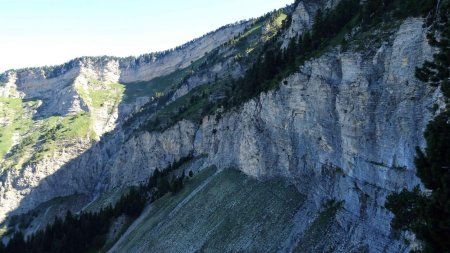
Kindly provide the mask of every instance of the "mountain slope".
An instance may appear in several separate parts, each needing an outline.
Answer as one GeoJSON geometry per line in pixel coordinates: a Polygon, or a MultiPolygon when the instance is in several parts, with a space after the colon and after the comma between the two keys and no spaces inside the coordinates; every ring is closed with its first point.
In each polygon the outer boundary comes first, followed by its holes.
{"type": "MultiPolygon", "coordinates": [[[[56,108],[62,116],[72,118],[75,112],[100,110],[113,117],[112,124],[104,123],[98,113],[90,116],[99,121],[81,135],[97,134],[83,140],[90,143],[76,149],[68,160],[55,159],[16,170],[5,170],[2,179],[0,213],[6,218],[8,211],[26,216],[37,206],[56,197],[83,194],[97,206],[108,194],[124,192],[128,186],[146,182],[153,172],[189,155],[202,159],[202,165],[190,165],[196,170],[215,165],[221,172],[202,182],[206,190],[187,185],[185,191],[172,197],[167,195],[150,206],[113,249],[118,250],[166,249],[171,251],[191,245],[190,253],[200,249],[226,248],[220,242],[221,234],[208,230],[210,221],[232,219],[231,230],[243,231],[239,237],[249,239],[229,244],[229,250],[235,252],[242,246],[245,250],[270,251],[261,239],[267,229],[254,232],[251,226],[257,224],[266,229],[273,221],[244,220],[241,227],[238,214],[249,204],[262,217],[269,215],[256,204],[275,203],[274,218],[283,217],[284,230],[278,234],[268,233],[266,237],[284,241],[272,251],[293,252],[327,251],[338,252],[407,252],[409,236],[390,229],[391,214],[383,207],[387,195],[404,187],[411,188],[418,184],[413,165],[415,147],[424,145],[423,130],[443,98],[438,90],[424,85],[414,77],[415,68],[431,57],[434,50],[428,45],[423,19],[419,17],[394,19],[358,33],[359,27],[352,27],[359,16],[352,18],[335,37],[326,39],[305,57],[289,71],[282,70],[270,83],[273,87],[241,100],[230,108],[226,99],[237,90],[240,78],[252,71],[255,63],[263,64],[274,47],[288,48],[293,37],[303,35],[314,26],[316,10],[339,6],[338,1],[298,1],[294,5],[249,22],[225,28],[228,33],[212,48],[199,45],[171,52],[154,62],[144,57],[141,61],[82,58],[79,64],[96,66],[72,76],[70,71],[60,70],[47,81],[38,80],[44,87],[30,89],[36,98],[58,104],[63,102],[42,95],[46,84],[59,85],[76,76],[78,81],[68,81],[69,107],[38,107],[32,104],[13,107],[19,113],[28,108],[28,117],[46,121],[56,108]],[[265,199],[266,188],[291,196],[295,203],[285,202],[283,198],[265,199]],[[201,232],[176,234],[177,221],[201,232]],[[208,212],[208,208],[231,204],[238,203],[228,212],[208,212]],[[273,184],[275,178],[282,178],[298,190],[273,184]],[[179,244],[167,249],[166,239],[182,237],[179,244]],[[228,168],[237,168],[253,179],[234,175],[228,168]],[[195,213],[195,206],[205,202],[205,212],[195,213]],[[224,187],[234,193],[220,195],[215,189],[224,187]],[[107,131],[111,131],[94,144],[89,142],[107,131]],[[134,236],[153,243],[139,245],[134,236]],[[139,98],[135,93],[146,91],[146,98],[139,98]],[[204,201],[208,191],[216,197],[204,201]],[[167,237],[161,237],[154,229],[161,229],[167,237]],[[218,216],[212,220],[196,216],[218,216]],[[160,220],[152,218],[154,214],[162,216],[160,220]],[[250,199],[244,201],[237,192],[250,199]],[[251,244],[251,235],[255,234],[255,242],[251,244]]],[[[24,82],[9,73],[2,91],[5,97],[17,97],[24,82]]],[[[203,41],[215,40],[214,34],[203,37],[203,41]]],[[[87,203],[82,202],[73,210],[78,211],[87,203]]],[[[10,112],[8,120],[15,120],[10,112]]]]}
{"type": "Polygon", "coordinates": [[[420,183],[414,174],[413,159],[416,145],[424,146],[422,133],[432,114],[430,109],[440,96],[439,91],[421,84],[414,76],[415,67],[432,54],[426,42],[426,34],[420,19],[409,19],[400,26],[391,45],[383,45],[373,57],[365,60],[360,54],[332,52],[306,63],[298,72],[286,79],[287,83],[280,86],[279,90],[262,95],[250,101],[234,112],[226,113],[218,120],[214,117],[205,118],[199,126],[183,120],[162,133],[143,133],[129,140],[125,145],[109,171],[111,180],[110,185],[120,185],[138,181],[144,173],[151,173],[148,168],[159,167],[160,158],[169,155],[176,157],[191,153],[208,155],[208,162],[221,168],[238,167],[247,174],[260,178],[280,176],[292,179],[311,204],[315,202],[317,212],[321,202],[332,199],[343,200],[344,211],[338,217],[338,224],[346,224],[343,232],[331,233],[326,243],[333,245],[332,240],[349,243],[345,245],[337,245],[336,252],[347,252],[352,249],[367,248],[371,252],[396,252],[406,250],[403,241],[392,236],[389,226],[391,215],[383,206],[385,198],[390,192],[405,187],[411,188],[420,183]],[[341,233],[350,236],[351,240],[337,240],[341,233]]]}
{"type": "Polygon", "coordinates": [[[205,174],[210,174],[210,179],[204,183],[191,187],[195,182],[189,182],[183,191],[174,196],[166,196],[153,204],[141,223],[117,245],[111,252],[137,251],[152,252],[193,252],[197,251],[212,252],[234,252],[245,249],[258,252],[265,251],[273,251],[280,246],[288,235],[293,224],[292,219],[302,204],[303,199],[293,185],[285,186],[285,182],[277,181],[264,183],[247,177],[238,171],[230,170],[222,171],[216,174],[211,173],[209,167],[194,178],[201,177],[205,174]],[[253,208],[264,202],[265,208],[253,208]],[[183,202],[182,199],[189,197],[189,201],[183,202]]]}
{"type": "MultiPolygon", "coordinates": [[[[18,206],[21,196],[26,195],[44,179],[87,150],[104,134],[120,127],[124,120],[159,93],[165,92],[172,85],[177,85],[189,72],[183,70],[194,61],[204,57],[206,53],[221,45],[240,33],[248,26],[249,22],[243,22],[235,25],[227,26],[172,51],[156,54],[145,55],[139,58],[126,58],[122,59],[109,57],[95,58],[88,57],[76,59],[62,66],[8,71],[0,76],[0,93],[2,97],[0,104],[5,112],[2,116],[2,135],[0,141],[2,183],[0,190],[3,200],[0,204],[0,221],[4,218],[7,212],[18,206]],[[134,81],[149,80],[153,82],[150,90],[136,90],[134,81]],[[156,88],[154,83],[159,84],[164,77],[170,81],[156,88]],[[181,71],[177,80],[167,75],[181,71]],[[161,79],[153,81],[157,77],[161,79]]],[[[43,201],[35,198],[32,204],[21,205],[26,210],[43,201]]],[[[51,196],[62,196],[56,192],[51,196]]],[[[44,195],[44,200],[52,199],[44,195]]]]}

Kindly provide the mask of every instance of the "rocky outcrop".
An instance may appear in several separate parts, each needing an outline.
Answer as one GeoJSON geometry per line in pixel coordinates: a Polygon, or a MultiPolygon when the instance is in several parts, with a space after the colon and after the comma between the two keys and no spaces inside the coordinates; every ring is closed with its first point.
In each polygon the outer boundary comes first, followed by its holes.
{"type": "Polygon", "coordinates": [[[383,207],[386,196],[392,191],[415,186],[420,182],[415,176],[413,161],[416,146],[424,146],[423,131],[432,114],[429,108],[440,99],[440,93],[416,80],[414,76],[414,69],[433,53],[427,42],[421,20],[409,19],[401,25],[392,45],[383,45],[372,59],[367,59],[355,52],[331,52],[302,66],[297,73],[286,79],[288,85],[281,85],[279,90],[266,93],[246,104],[236,112],[230,112],[217,122],[214,117],[207,117],[198,128],[191,123],[183,121],[163,133],[144,133],[126,143],[110,171],[112,187],[138,181],[143,175],[148,176],[155,167],[160,167],[162,162],[183,156],[191,152],[198,154],[208,154],[209,163],[221,168],[238,167],[247,174],[258,178],[283,177],[292,179],[316,206],[326,199],[344,200],[345,211],[338,218],[348,236],[346,250],[358,246],[366,246],[373,252],[396,252],[406,250],[402,241],[394,239],[390,233],[389,224],[391,217],[388,211],[383,207]]]}
{"type": "Polygon", "coordinates": [[[162,157],[145,158],[131,155],[136,150],[145,156],[178,154],[185,145],[189,146],[199,154],[205,153],[210,155],[211,162],[223,167],[238,166],[248,174],[258,177],[277,176],[294,177],[298,171],[297,166],[320,168],[324,165],[337,165],[346,174],[360,178],[374,185],[392,190],[417,183],[413,178],[394,178],[389,174],[413,174],[413,160],[415,146],[423,144],[422,134],[425,126],[432,116],[430,108],[440,97],[439,92],[424,85],[414,78],[414,69],[433,53],[426,41],[421,21],[417,19],[409,19],[401,26],[392,45],[383,45],[375,56],[369,60],[354,52],[331,52],[317,59],[308,62],[295,74],[286,79],[288,85],[282,84],[279,90],[266,93],[246,104],[236,112],[227,114],[218,123],[213,116],[205,118],[197,131],[192,131],[193,124],[182,120],[176,127],[162,133],[142,134],[126,143],[122,155],[127,164],[118,163],[115,167],[127,171],[133,167],[143,167],[134,161],[145,163],[151,159],[158,160],[162,157]],[[180,141],[183,135],[190,135],[193,143],[180,141]],[[144,153],[140,149],[146,141],[151,144],[144,153]],[[150,149],[162,148],[157,152],[150,149]]]}
{"type": "MultiPolygon", "coordinates": [[[[233,111],[227,112],[218,120],[213,116],[205,117],[200,125],[187,121],[182,121],[162,132],[142,132],[126,137],[120,130],[112,132],[107,139],[94,146],[78,157],[45,173],[37,180],[19,185],[13,181],[23,176],[12,175],[2,177],[1,200],[1,214],[20,206],[17,212],[26,211],[36,204],[58,196],[80,193],[97,194],[109,189],[142,182],[157,168],[163,168],[173,161],[189,154],[208,155],[206,164],[215,165],[220,168],[236,167],[251,176],[261,179],[282,177],[292,181],[307,198],[308,205],[301,207],[309,212],[319,210],[323,201],[331,199],[344,201],[344,210],[338,214],[336,228],[326,242],[335,246],[336,252],[352,252],[365,247],[372,252],[405,252],[407,248],[403,241],[391,233],[389,223],[392,215],[383,207],[386,195],[404,187],[410,188],[420,183],[415,176],[413,161],[416,146],[424,146],[423,131],[432,114],[430,108],[441,99],[440,93],[416,80],[414,76],[415,68],[432,55],[432,50],[427,43],[425,30],[421,19],[408,19],[400,26],[391,43],[383,44],[374,56],[368,57],[359,52],[332,50],[318,58],[308,61],[281,83],[279,89],[262,94],[233,111]]],[[[115,59],[93,72],[99,79],[129,82],[148,79],[188,64],[233,33],[227,28],[211,37],[211,41],[187,47],[186,56],[178,53],[161,58],[160,65],[155,64],[158,60],[141,63],[128,59],[130,68],[122,61],[115,59]]],[[[31,83],[17,80],[34,79],[8,73],[8,82],[0,88],[1,95],[16,96],[25,90],[30,90],[45,98],[42,92],[33,90],[31,83]]],[[[80,84],[91,78],[83,68],[89,64],[84,60],[84,65],[63,73],[58,81],[54,80],[48,86],[57,85],[71,96],[70,80],[75,77],[80,84]]],[[[298,4],[290,32],[299,33],[311,25],[311,11],[308,6],[298,4]]],[[[303,223],[298,223],[298,232],[305,229],[303,223]]],[[[30,173],[41,173],[30,168],[30,173]]],[[[302,220],[306,224],[312,220],[302,220]]]]}
{"type": "Polygon", "coordinates": [[[55,175],[55,170],[62,167],[69,162],[79,156],[79,154],[88,149],[92,143],[88,140],[80,140],[76,142],[69,141],[63,144],[59,151],[52,156],[44,159],[37,164],[27,166],[22,170],[11,169],[2,175],[0,190],[1,194],[0,199],[0,207],[2,211],[0,218],[4,219],[8,210],[15,210],[19,213],[31,210],[40,204],[53,198],[58,197],[51,192],[56,188],[59,188],[58,196],[66,196],[74,194],[78,192],[87,192],[85,188],[81,187],[85,179],[87,184],[91,183],[87,178],[96,176],[92,174],[83,174],[83,180],[72,181],[72,178],[68,178],[63,176],[55,175]],[[26,201],[21,201],[24,196],[33,195],[35,187],[38,187],[40,196],[31,198],[26,201]],[[44,180],[52,174],[59,178],[53,182],[44,180]],[[47,198],[44,196],[54,196],[51,198],[47,198]],[[79,191],[73,189],[80,188],[79,191]]]}
{"type": "MultiPolygon", "coordinates": [[[[89,112],[96,138],[100,139],[105,134],[115,129],[118,141],[112,137],[110,141],[111,145],[121,145],[123,136],[120,132],[120,127],[119,123],[148,101],[148,96],[131,101],[122,102],[120,93],[116,100],[106,101],[99,106],[95,105],[88,93],[89,90],[107,92],[111,89],[110,84],[121,83],[128,83],[145,80],[168,74],[180,68],[184,68],[240,33],[252,22],[246,21],[223,27],[200,38],[192,41],[176,49],[163,53],[155,53],[137,57],[120,58],[112,57],[84,57],[73,60],[61,66],[12,70],[6,72],[0,75],[0,96],[8,98],[20,98],[26,100],[39,100],[40,105],[37,110],[32,116],[34,120],[44,120],[54,115],[65,116],[72,115],[82,112],[89,112]]],[[[98,171],[86,172],[92,168],[93,164],[88,164],[83,167],[69,163],[74,159],[90,149],[89,153],[95,153],[87,160],[97,158],[97,162],[109,159],[110,152],[103,150],[103,144],[93,147],[93,142],[88,138],[82,138],[71,143],[61,143],[57,150],[53,155],[33,164],[25,166],[23,170],[15,171],[5,168],[0,168],[2,174],[0,189],[0,220],[4,219],[9,211],[13,210],[17,213],[21,213],[34,207],[43,202],[59,196],[69,195],[75,192],[88,192],[92,194],[95,190],[94,181],[98,180],[98,171]],[[74,170],[67,174],[64,168],[73,166],[74,170]],[[61,182],[64,189],[55,190],[61,182]],[[21,203],[25,196],[30,196],[27,200],[21,203]],[[93,178],[88,181],[85,176],[93,178]],[[55,183],[51,180],[58,177],[55,183]]],[[[14,144],[18,144],[24,136],[18,136],[14,140],[14,144]]],[[[105,164],[97,164],[102,169],[105,164]]],[[[206,80],[214,78],[210,76],[206,80]]]]}
{"type": "Polygon", "coordinates": [[[284,36],[285,40],[283,44],[283,48],[287,46],[290,39],[296,36],[302,35],[305,32],[309,31],[313,25],[316,14],[319,9],[323,10],[333,8],[340,0],[305,0],[303,1],[296,1],[295,9],[294,10],[292,16],[291,24],[284,36]]]}

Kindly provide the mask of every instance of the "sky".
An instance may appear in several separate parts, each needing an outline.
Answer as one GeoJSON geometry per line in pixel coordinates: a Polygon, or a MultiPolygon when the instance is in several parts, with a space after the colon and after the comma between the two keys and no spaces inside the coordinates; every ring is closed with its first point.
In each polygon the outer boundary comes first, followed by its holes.
{"type": "Polygon", "coordinates": [[[82,56],[99,56],[103,55],[122,56],[138,55],[172,48],[227,24],[241,20],[260,16],[272,10],[283,7],[294,2],[294,0],[140,0],[0,0],[0,73],[6,70],[19,68],[61,64],[71,59],[82,56]]]}

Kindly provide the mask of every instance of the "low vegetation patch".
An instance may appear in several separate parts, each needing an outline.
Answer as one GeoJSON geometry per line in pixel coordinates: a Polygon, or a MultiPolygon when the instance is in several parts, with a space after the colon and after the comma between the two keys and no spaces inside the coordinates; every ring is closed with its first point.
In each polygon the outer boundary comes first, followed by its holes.
{"type": "Polygon", "coordinates": [[[123,95],[126,87],[122,84],[116,83],[108,83],[110,84],[103,83],[98,80],[91,80],[86,88],[78,85],[76,88],[77,92],[83,99],[87,104],[95,108],[99,108],[104,107],[108,105],[111,107],[117,106],[122,100],[123,95]]]}
{"type": "MultiPolygon", "coordinates": [[[[61,145],[71,145],[79,139],[90,140],[98,139],[92,125],[92,118],[89,112],[81,112],[74,115],[62,116],[53,116],[36,120],[32,118],[34,112],[40,105],[40,101],[25,101],[19,98],[8,98],[0,97],[0,153],[2,168],[7,169],[13,167],[20,168],[31,163],[36,163],[48,156],[53,154],[61,145]]],[[[126,86],[120,84],[105,84],[97,80],[91,80],[88,89],[76,86],[77,91],[86,103],[92,108],[107,108],[109,114],[120,104],[126,86]]]]}
{"type": "Polygon", "coordinates": [[[31,113],[32,110],[37,108],[38,102],[36,101],[31,101],[25,102],[19,98],[10,98],[0,97],[0,159],[2,159],[5,155],[11,148],[13,144],[13,136],[16,135],[18,136],[26,133],[32,124],[31,113]]]}

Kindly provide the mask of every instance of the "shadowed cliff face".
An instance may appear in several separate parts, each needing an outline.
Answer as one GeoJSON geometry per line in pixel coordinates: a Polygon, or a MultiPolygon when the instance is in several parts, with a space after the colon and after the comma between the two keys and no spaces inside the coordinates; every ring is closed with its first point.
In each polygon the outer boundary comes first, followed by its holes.
{"type": "MultiPolygon", "coordinates": [[[[348,252],[368,247],[375,252],[399,252],[407,250],[403,241],[392,236],[389,226],[390,214],[383,206],[387,193],[405,187],[410,188],[420,183],[414,175],[413,159],[415,146],[423,146],[423,131],[432,114],[431,107],[441,99],[439,92],[424,85],[415,79],[413,70],[432,54],[420,19],[408,19],[402,23],[397,32],[378,49],[375,55],[368,56],[360,52],[332,50],[300,66],[298,71],[285,79],[278,90],[262,94],[218,119],[214,116],[205,117],[199,125],[185,120],[161,132],[135,132],[131,129],[114,128],[121,115],[126,115],[147,100],[129,106],[121,104],[114,112],[110,123],[99,123],[98,129],[111,132],[94,145],[86,138],[63,152],[71,155],[54,157],[34,166],[27,167],[22,171],[9,171],[2,176],[0,212],[0,220],[10,211],[23,212],[55,197],[80,193],[95,196],[105,191],[145,181],[155,168],[163,168],[173,161],[192,153],[199,155],[207,154],[205,165],[215,165],[221,169],[235,166],[246,174],[259,179],[282,177],[294,183],[306,199],[300,210],[292,233],[303,233],[316,217],[307,218],[309,213],[320,212],[321,203],[329,199],[344,200],[343,209],[336,215],[336,221],[324,237],[324,242],[334,246],[335,252],[348,252]]],[[[95,111],[91,101],[85,101],[75,87],[91,88],[93,79],[109,83],[148,80],[186,66],[243,29],[245,25],[239,25],[231,30],[218,31],[210,43],[193,44],[184,51],[174,52],[157,61],[137,64],[136,61],[111,59],[94,62],[90,59],[84,59],[71,70],[65,71],[58,77],[47,80],[35,70],[27,74],[10,73],[5,85],[0,86],[0,93],[4,96],[38,98],[45,103],[55,97],[69,100],[68,106],[43,107],[36,112],[43,117],[54,113],[69,114],[75,111],[95,111]],[[46,90],[34,88],[42,82],[46,90]]],[[[291,38],[293,33],[301,33],[310,26],[317,6],[302,2],[294,12],[293,23],[284,38],[291,38]]],[[[196,85],[192,83],[177,91],[180,96],[196,85]]],[[[298,242],[294,241],[285,248],[293,250],[298,242]]],[[[101,111],[95,117],[101,119],[101,111]]],[[[334,1],[323,1],[329,5],[334,1]]]]}
{"type": "MultiPolygon", "coordinates": [[[[0,221],[8,212],[17,208],[21,199],[31,193],[35,187],[46,189],[44,193],[40,192],[39,196],[30,198],[29,202],[22,203],[17,212],[28,210],[47,200],[59,196],[69,195],[75,192],[93,193],[93,182],[97,181],[100,175],[77,167],[75,171],[76,182],[70,183],[71,178],[59,177],[57,172],[66,166],[70,166],[71,162],[91,148],[99,152],[89,158],[98,157],[98,162],[105,161],[111,153],[97,150],[93,145],[106,133],[111,132],[111,144],[120,145],[123,137],[119,130],[124,120],[150,100],[154,94],[133,89],[128,83],[151,80],[181,71],[190,65],[243,31],[252,22],[242,22],[238,24],[227,26],[169,52],[158,54],[145,55],[139,58],[89,57],[80,58],[60,66],[8,71],[0,76],[0,107],[5,112],[0,117],[0,129],[3,135],[0,141],[4,147],[0,148],[0,170],[2,174],[0,190],[0,221]],[[64,185],[60,190],[54,191],[60,185],[41,181],[51,175],[64,185]],[[84,179],[84,175],[92,179],[84,179]]],[[[229,69],[222,66],[215,73],[219,75],[229,69]]],[[[203,83],[210,79],[195,75],[191,78],[200,78],[203,83]]]]}

